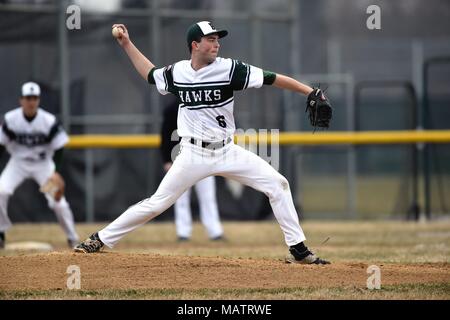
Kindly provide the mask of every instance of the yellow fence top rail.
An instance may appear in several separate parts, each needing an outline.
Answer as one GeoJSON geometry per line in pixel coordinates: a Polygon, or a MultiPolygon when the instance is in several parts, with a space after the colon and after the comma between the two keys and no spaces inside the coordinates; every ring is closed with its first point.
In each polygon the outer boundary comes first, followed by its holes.
{"type": "MultiPolygon", "coordinates": [[[[425,143],[450,143],[450,130],[435,130],[419,131],[411,130],[409,131],[373,131],[351,132],[338,132],[322,131],[313,133],[311,132],[281,132],[278,136],[279,145],[325,145],[348,144],[392,144],[425,143]]],[[[154,148],[159,147],[161,142],[160,135],[156,134],[150,134],[148,135],[71,135],[68,147],[71,148],[144,148],[142,147],[154,148]]],[[[276,136],[262,134],[260,135],[251,135],[247,136],[239,135],[235,136],[235,141],[245,141],[251,143],[265,141],[270,145],[272,138],[276,140],[276,136]]]]}

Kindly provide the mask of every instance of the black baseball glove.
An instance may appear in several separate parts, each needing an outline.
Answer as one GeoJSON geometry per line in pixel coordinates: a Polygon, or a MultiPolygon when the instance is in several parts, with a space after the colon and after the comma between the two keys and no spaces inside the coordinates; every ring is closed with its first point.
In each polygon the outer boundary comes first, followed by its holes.
{"type": "Polygon", "coordinates": [[[314,128],[314,132],[318,128],[324,128],[328,129],[332,118],[332,109],[331,105],[329,101],[325,96],[322,90],[318,88],[314,88],[312,92],[308,95],[307,100],[307,104],[305,112],[309,112],[309,119],[311,124],[314,128]]]}

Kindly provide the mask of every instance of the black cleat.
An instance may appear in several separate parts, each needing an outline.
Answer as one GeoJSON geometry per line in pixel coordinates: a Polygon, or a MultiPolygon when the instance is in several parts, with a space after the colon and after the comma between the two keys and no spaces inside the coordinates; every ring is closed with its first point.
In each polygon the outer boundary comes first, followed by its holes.
{"type": "Polygon", "coordinates": [[[223,235],[220,235],[212,238],[210,238],[210,241],[217,242],[227,242],[227,238],[223,235]]]}
{"type": "Polygon", "coordinates": [[[299,250],[294,247],[290,247],[289,249],[290,253],[285,259],[286,263],[308,264],[312,264],[323,265],[330,264],[330,262],[326,260],[322,259],[318,257],[308,249],[305,250],[301,252],[299,250]]]}
{"type": "Polygon", "coordinates": [[[4,232],[0,232],[0,249],[4,249],[5,247],[5,234],[4,232]]]}
{"type": "Polygon", "coordinates": [[[80,253],[93,253],[101,251],[104,245],[102,241],[100,239],[98,235],[98,233],[94,233],[88,238],[79,244],[74,248],[74,251],[80,253]]]}
{"type": "Polygon", "coordinates": [[[178,236],[177,241],[180,242],[186,242],[190,241],[190,238],[188,237],[178,236]]]}

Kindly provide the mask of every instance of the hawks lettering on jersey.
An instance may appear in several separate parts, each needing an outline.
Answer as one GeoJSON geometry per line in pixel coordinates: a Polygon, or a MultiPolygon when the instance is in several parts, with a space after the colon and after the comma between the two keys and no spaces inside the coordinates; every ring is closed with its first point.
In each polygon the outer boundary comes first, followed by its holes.
{"type": "Polygon", "coordinates": [[[196,103],[211,102],[215,101],[217,102],[221,100],[222,98],[222,93],[220,89],[212,90],[208,90],[204,89],[206,90],[178,90],[178,92],[180,99],[183,103],[189,103],[189,104],[193,102],[196,103]]]}
{"type": "Polygon", "coordinates": [[[156,85],[159,92],[164,95],[170,93],[174,94],[179,99],[178,128],[178,134],[182,137],[191,137],[205,141],[216,141],[225,139],[233,135],[235,130],[235,125],[233,113],[234,103],[234,91],[243,90],[250,88],[258,88],[263,85],[264,77],[261,69],[236,60],[217,58],[213,63],[197,71],[192,68],[190,60],[184,60],[167,67],[158,69],[154,68],[149,72],[148,82],[156,85]]]}
{"type": "Polygon", "coordinates": [[[64,146],[68,141],[68,137],[57,120],[55,116],[40,108],[32,121],[28,121],[25,117],[21,108],[16,108],[6,114],[0,130],[0,144],[4,145],[12,157],[20,159],[29,159],[34,160],[51,159],[54,151],[64,146]]]}

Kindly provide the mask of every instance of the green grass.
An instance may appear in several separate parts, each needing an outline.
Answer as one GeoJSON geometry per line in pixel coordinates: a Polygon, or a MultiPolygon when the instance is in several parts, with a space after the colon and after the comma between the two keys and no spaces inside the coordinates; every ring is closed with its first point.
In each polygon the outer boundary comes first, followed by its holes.
{"type": "Polygon", "coordinates": [[[372,290],[353,287],[311,288],[253,289],[202,289],[198,290],[176,289],[148,289],[108,290],[57,290],[11,291],[0,291],[0,300],[10,299],[106,299],[110,300],[121,299],[146,299],[171,300],[180,299],[184,300],[219,299],[227,300],[230,299],[257,300],[261,299],[278,300],[320,299],[351,299],[355,300],[374,299],[381,299],[385,300],[396,299],[408,300],[413,299],[426,299],[433,300],[442,299],[447,300],[450,296],[450,283],[444,284],[412,284],[384,286],[379,290],[372,290]]]}

